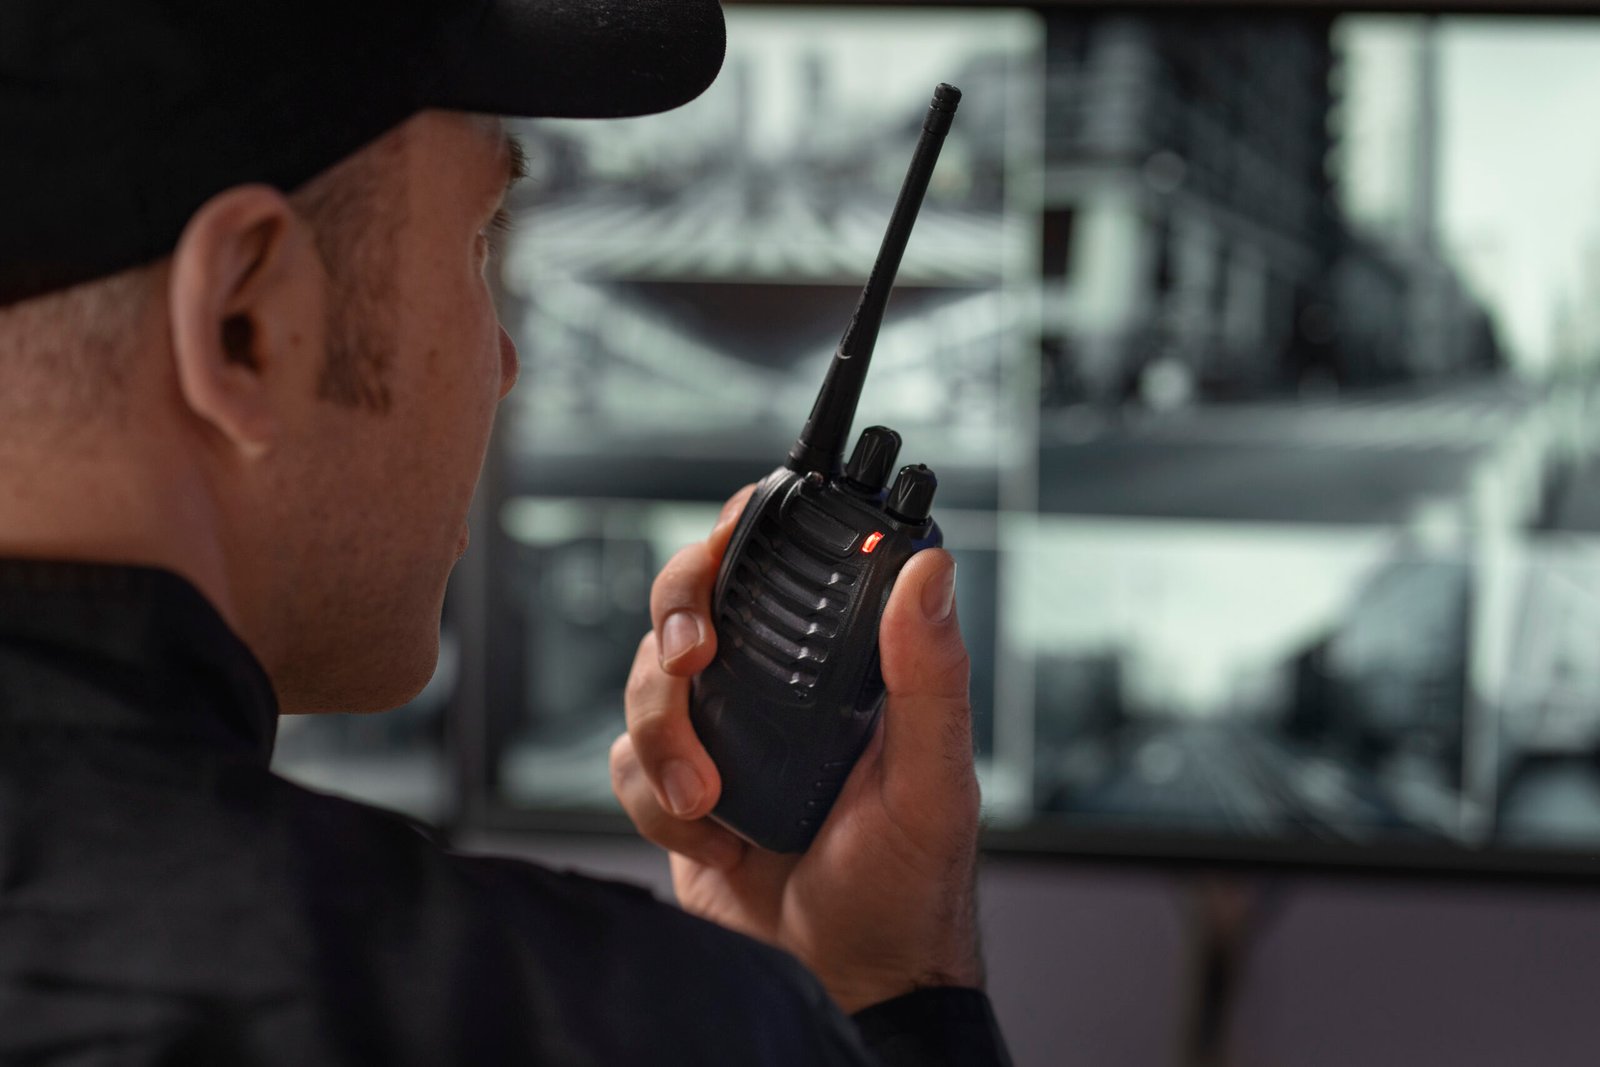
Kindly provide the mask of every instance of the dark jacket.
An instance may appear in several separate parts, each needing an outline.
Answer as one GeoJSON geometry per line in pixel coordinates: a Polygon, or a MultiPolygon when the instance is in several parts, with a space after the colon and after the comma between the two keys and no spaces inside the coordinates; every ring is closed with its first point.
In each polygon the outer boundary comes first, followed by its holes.
{"type": "Polygon", "coordinates": [[[730,1064],[999,1063],[1005,1056],[986,997],[972,990],[924,990],[845,1019],[806,970],[788,955],[688,915],[641,890],[512,861],[450,855],[396,815],[294,786],[268,771],[278,712],[269,679],[195,588],[166,571],[129,567],[0,561],[0,1064],[497,1064],[730,1064]]]}

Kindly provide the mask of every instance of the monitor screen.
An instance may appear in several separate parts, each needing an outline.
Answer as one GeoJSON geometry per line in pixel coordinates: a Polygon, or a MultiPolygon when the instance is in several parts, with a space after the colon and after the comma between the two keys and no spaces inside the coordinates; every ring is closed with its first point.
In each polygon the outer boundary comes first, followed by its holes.
{"type": "Polygon", "coordinates": [[[655,572],[680,546],[706,534],[724,498],[782,464],[872,263],[934,84],[950,81],[965,93],[899,276],[856,421],[898,429],[905,462],[926,462],[941,479],[936,511],[959,566],[959,611],[972,654],[977,747],[992,845],[1082,854],[1519,871],[1600,872],[1600,411],[1600,134],[1600,17],[1343,11],[1320,8],[804,7],[729,7],[729,60],[713,89],[680,111],[641,120],[518,124],[532,164],[498,268],[504,318],[523,355],[525,377],[501,414],[485,575],[483,804],[491,816],[524,823],[616,812],[604,767],[655,572]]]}

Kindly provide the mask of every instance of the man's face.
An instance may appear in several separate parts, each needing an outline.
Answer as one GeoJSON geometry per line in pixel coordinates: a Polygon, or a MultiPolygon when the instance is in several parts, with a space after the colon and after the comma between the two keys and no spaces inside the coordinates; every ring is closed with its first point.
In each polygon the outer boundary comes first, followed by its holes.
{"type": "Polygon", "coordinates": [[[467,545],[467,512],[487,448],[495,408],[517,379],[517,353],[497,319],[488,278],[493,224],[513,171],[512,154],[499,120],[425,111],[404,129],[404,189],[389,278],[371,290],[383,298],[332,307],[329,344],[354,331],[385,346],[385,409],[355,408],[321,400],[311,405],[286,462],[284,491],[292,495],[302,538],[284,549],[278,570],[301,584],[281,599],[297,617],[294,643],[272,673],[285,710],[373,710],[403,704],[427,682],[436,661],[439,617],[448,575],[467,545]]]}

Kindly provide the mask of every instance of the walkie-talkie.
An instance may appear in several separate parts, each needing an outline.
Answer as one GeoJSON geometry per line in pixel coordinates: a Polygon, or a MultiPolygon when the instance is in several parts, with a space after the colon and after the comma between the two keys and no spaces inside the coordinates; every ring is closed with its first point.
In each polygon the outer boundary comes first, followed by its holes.
{"type": "Polygon", "coordinates": [[[941,532],[931,516],[936,476],[924,465],[903,466],[886,490],[902,442],[895,431],[878,425],[864,430],[847,465],[840,464],[896,273],[961,93],[942,83],[935,92],[869,282],[838,346],[813,409],[786,462],[758,484],[732,534],[714,592],[713,618],[718,640],[717,657],[691,686],[691,721],[722,776],[722,795],[712,815],[748,840],[777,852],[801,852],[810,845],[877,724],[885,696],[878,655],[878,630],[895,578],[914,553],[943,544],[941,532]]]}

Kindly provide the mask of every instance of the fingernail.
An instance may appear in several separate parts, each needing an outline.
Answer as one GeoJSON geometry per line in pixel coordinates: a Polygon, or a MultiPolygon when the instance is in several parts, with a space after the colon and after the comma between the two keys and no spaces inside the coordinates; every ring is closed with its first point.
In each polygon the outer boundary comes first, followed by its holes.
{"type": "Polygon", "coordinates": [[[922,591],[922,606],[926,617],[930,622],[941,623],[948,619],[954,606],[956,565],[953,560],[927,580],[922,591]]]}
{"type": "Polygon", "coordinates": [[[699,802],[702,791],[700,780],[692,768],[683,760],[672,760],[666,764],[663,774],[663,786],[667,796],[668,805],[674,814],[684,816],[694,809],[699,802]]]}
{"type": "Polygon", "coordinates": [[[663,625],[662,634],[661,659],[664,664],[691,650],[700,643],[700,633],[699,624],[693,613],[686,611],[677,611],[668,616],[663,625]]]}

